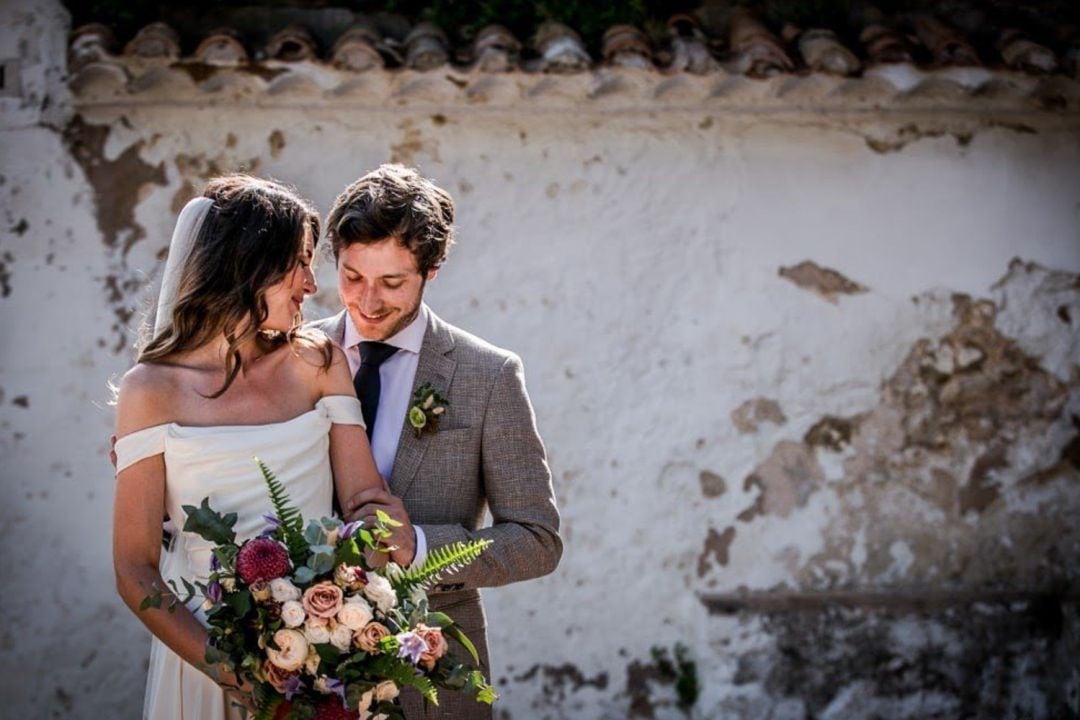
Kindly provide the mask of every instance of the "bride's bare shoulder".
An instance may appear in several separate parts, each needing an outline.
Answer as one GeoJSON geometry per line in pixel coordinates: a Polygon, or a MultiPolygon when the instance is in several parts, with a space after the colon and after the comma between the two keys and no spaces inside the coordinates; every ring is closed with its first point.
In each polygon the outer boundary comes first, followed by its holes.
{"type": "Polygon", "coordinates": [[[320,396],[328,394],[328,387],[337,387],[343,379],[347,386],[351,388],[351,374],[344,351],[323,334],[320,333],[294,342],[293,355],[295,365],[305,379],[306,384],[320,396]]]}
{"type": "Polygon", "coordinates": [[[126,372],[119,383],[116,400],[117,410],[117,430],[120,435],[168,421],[177,385],[175,369],[166,365],[151,363],[138,363],[126,372]]]}

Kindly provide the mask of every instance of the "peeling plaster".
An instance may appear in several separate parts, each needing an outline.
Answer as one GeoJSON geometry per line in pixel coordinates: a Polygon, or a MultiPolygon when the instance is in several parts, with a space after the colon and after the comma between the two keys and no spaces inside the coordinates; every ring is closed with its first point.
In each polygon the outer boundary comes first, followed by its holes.
{"type": "Polygon", "coordinates": [[[697,571],[698,577],[704,577],[709,571],[714,562],[716,566],[727,566],[729,558],[729,550],[736,533],[734,526],[729,526],[721,533],[717,533],[716,529],[710,528],[706,537],[703,550],[699,556],[697,571]]]}
{"type": "Polygon", "coordinates": [[[145,237],[145,229],[134,221],[134,209],[142,197],[144,185],[166,186],[164,162],[152,166],[141,159],[140,153],[146,142],[141,140],[130,145],[113,160],[106,159],[104,152],[105,144],[111,131],[111,126],[89,124],[79,115],[75,115],[64,131],[64,138],[72,156],[82,169],[95,194],[96,214],[105,245],[109,248],[121,247],[123,256],[128,253],[133,245],[145,237]]]}
{"type": "Polygon", "coordinates": [[[834,304],[838,302],[838,295],[852,295],[866,293],[869,289],[857,282],[851,280],[835,270],[821,266],[811,261],[805,261],[791,267],[782,267],[778,270],[780,276],[790,281],[799,287],[813,292],[826,300],[834,304]]]}
{"type": "Polygon", "coordinates": [[[787,418],[776,401],[768,398],[760,397],[748,400],[731,412],[731,420],[741,434],[749,434],[757,432],[760,423],[769,422],[781,427],[787,422],[787,418]]]}

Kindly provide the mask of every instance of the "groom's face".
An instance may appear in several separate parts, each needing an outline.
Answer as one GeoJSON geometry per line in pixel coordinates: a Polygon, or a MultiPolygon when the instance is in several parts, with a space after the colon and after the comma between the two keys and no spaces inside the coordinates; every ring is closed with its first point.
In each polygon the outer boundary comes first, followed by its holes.
{"type": "Polygon", "coordinates": [[[419,272],[415,256],[395,238],[389,238],[372,244],[354,243],[341,249],[338,258],[338,285],[340,298],[361,335],[366,339],[380,341],[390,338],[412,322],[419,311],[426,281],[436,278],[437,270],[432,270],[425,276],[419,272]]]}

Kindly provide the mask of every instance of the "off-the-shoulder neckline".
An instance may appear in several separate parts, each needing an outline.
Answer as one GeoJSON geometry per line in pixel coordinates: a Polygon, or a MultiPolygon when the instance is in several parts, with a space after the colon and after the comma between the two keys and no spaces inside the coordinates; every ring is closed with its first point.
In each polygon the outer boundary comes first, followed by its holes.
{"type": "Polygon", "coordinates": [[[257,424],[228,424],[206,425],[192,425],[175,422],[162,423],[137,430],[118,438],[117,442],[133,436],[153,430],[168,428],[176,428],[186,430],[206,430],[221,429],[225,430],[247,428],[254,429],[269,428],[291,424],[312,414],[320,411],[322,405],[328,400],[340,398],[357,400],[354,396],[346,395],[328,395],[321,398],[317,401],[314,408],[286,420],[257,424]]]}

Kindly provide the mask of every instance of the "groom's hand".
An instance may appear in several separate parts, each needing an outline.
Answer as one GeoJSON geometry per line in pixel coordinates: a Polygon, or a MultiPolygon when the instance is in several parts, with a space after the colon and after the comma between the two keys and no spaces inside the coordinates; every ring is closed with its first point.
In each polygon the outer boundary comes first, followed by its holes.
{"type": "Polygon", "coordinates": [[[374,523],[377,511],[381,510],[402,525],[392,529],[391,536],[384,541],[386,545],[396,548],[390,554],[392,560],[403,567],[410,565],[416,554],[416,536],[410,519],[401,500],[383,488],[371,488],[360,491],[346,501],[343,510],[347,521],[361,520],[369,527],[374,523]]]}

